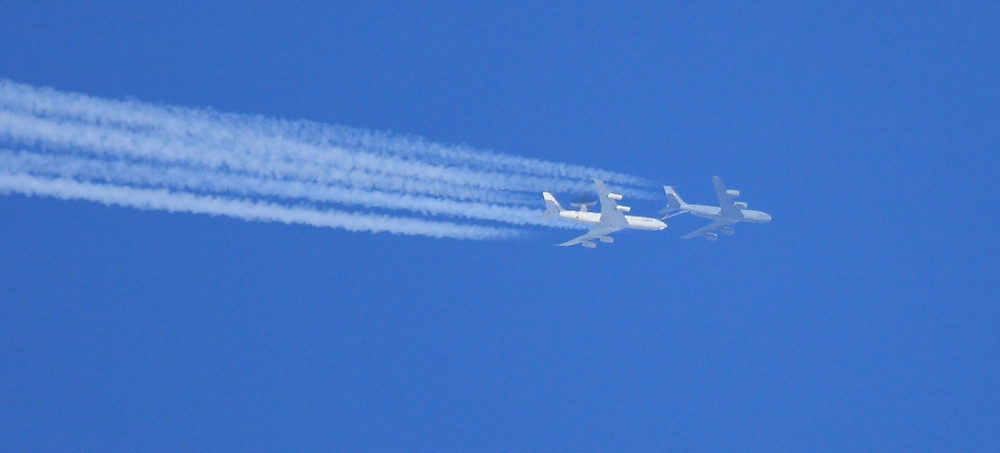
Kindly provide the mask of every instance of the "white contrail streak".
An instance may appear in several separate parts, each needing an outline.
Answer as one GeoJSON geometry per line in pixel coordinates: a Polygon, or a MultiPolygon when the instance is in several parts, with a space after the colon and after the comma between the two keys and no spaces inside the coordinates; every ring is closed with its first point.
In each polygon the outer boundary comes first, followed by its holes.
{"type": "Polygon", "coordinates": [[[391,210],[404,210],[426,215],[442,215],[470,219],[495,221],[518,225],[536,225],[553,226],[550,222],[538,220],[539,210],[525,207],[454,201],[447,199],[325,186],[315,183],[255,178],[244,175],[190,170],[185,168],[158,168],[150,165],[118,161],[111,162],[72,156],[54,156],[20,152],[0,149],[0,171],[67,179],[80,178],[97,182],[138,187],[164,188],[177,191],[223,194],[241,197],[272,197],[290,201],[298,200],[311,203],[328,203],[369,207],[391,210]]]}
{"type": "Polygon", "coordinates": [[[329,210],[318,210],[259,202],[171,192],[163,189],[143,189],[128,187],[77,182],[66,179],[46,179],[23,174],[0,173],[0,193],[9,192],[53,197],[66,200],[86,200],[100,203],[141,209],[219,215],[254,221],[269,221],[325,227],[341,228],[350,231],[379,233],[383,232],[408,235],[419,235],[439,238],[478,239],[502,239],[516,237],[519,233],[515,230],[474,225],[468,225],[392,216],[367,215],[329,210]]]}
{"type": "Polygon", "coordinates": [[[589,177],[602,177],[636,198],[655,198],[653,194],[635,186],[649,186],[642,178],[584,167],[480,151],[461,146],[443,146],[422,139],[303,121],[284,121],[252,115],[222,114],[211,110],[161,106],[133,101],[115,101],[0,80],[0,147],[0,178],[0,191],[81,200],[147,209],[224,215],[241,219],[275,221],[365,231],[469,239],[494,239],[518,236],[518,229],[529,225],[562,226],[537,219],[541,211],[540,191],[583,192],[592,190],[589,177]]]}
{"type": "MultiPolygon", "coordinates": [[[[225,157],[225,151],[239,157],[255,156],[263,163],[310,163],[311,177],[322,178],[325,170],[346,168],[389,174],[398,174],[410,178],[425,178],[495,190],[536,192],[543,191],[589,191],[589,178],[599,177],[618,184],[648,186],[649,182],[642,178],[583,167],[434,144],[420,139],[405,138],[386,133],[373,133],[304,121],[289,121],[270,119],[254,115],[219,114],[213,111],[157,106],[142,103],[106,100],[0,80],[0,104],[10,110],[47,118],[63,124],[74,122],[107,126],[151,137],[165,134],[177,141],[192,141],[214,148],[213,157],[225,157]],[[435,160],[445,162],[440,165],[429,163],[435,160]]],[[[191,154],[175,150],[168,155],[175,161],[192,158],[191,154]]],[[[630,197],[658,198],[659,194],[632,190],[630,197]]],[[[207,164],[220,165],[223,158],[207,164]]],[[[193,158],[207,159],[197,154],[193,158]]]]}
{"type": "MultiPolygon", "coordinates": [[[[164,137],[99,126],[65,123],[48,119],[0,111],[0,136],[6,136],[23,144],[71,149],[105,159],[138,159],[157,162],[174,167],[187,166],[218,172],[223,171],[244,173],[260,177],[287,179],[393,192],[425,194],[456,199],[498,203],[507,202],[513,198],[495,189],[490,190],[453,183],[453,171],[423,172],[440,178],[391,172],[378,173],[360,168],[333,166],[321,167],[320,152],[311,160],[305,156],[276,156],[263,160],[248,154],[241,155],[222,144],[216,145],[190,141],[184,137],[164,137]]],[[[344,155],[340,162],[349,164],[355,156],[344,155]]],[[[334,149],[331,153],[346,154],[334,149]]]]}

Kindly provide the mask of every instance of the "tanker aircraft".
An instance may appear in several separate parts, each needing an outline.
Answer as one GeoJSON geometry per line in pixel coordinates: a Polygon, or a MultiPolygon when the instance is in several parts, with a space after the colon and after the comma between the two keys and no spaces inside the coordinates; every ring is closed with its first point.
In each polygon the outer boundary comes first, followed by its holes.
{"type": "Polygon", "coordinates": [[[621,194],[611,193],[600,179],[593,179],[600,204],[600,212],[590,212],[587,208],[595,203],[573,203],[574,208],[579,206],[579,210],[569,210],[562,208],[553,195],[548,192],[542,192],[546,205],[546,210],[543,217],[556,217],[591,225],[591,229],[588,233],[557,245],[564,246],[579,244],[586,248],[596,248],[595,240],[606,243],[612,243],[613,239],[608,234],[627,228],[645,230],[662,230],[668,226],[662,221],[654,218],[624,215],[632,209],[627,206],[620,205],[616,202],[623,198],[621,194]]]}
{"type": "Polygon", "coordinates": [[[720,178],[716,176],[712,178],[719,203],[719,206],[711,206],[688,204],[683,201],[671,186],[663,186],[668,202],[667,207],[660,212],[667,215],[664,219],[685,213],[713,220],[707,225],[683,236],[684,239],[689,239],[700,235],[711,241],[717,240],[718,236],[715,231],[720,231],[726,235],[733,235],[735,230],[730,226],[738,222],[761,223],[769,223],[772,219],[769,214],[759,211],[746,209],[748,204],[744,202],[736,202],[735,198],[739,196],[740,192],[736,190],[727,189],[720,178]]]}

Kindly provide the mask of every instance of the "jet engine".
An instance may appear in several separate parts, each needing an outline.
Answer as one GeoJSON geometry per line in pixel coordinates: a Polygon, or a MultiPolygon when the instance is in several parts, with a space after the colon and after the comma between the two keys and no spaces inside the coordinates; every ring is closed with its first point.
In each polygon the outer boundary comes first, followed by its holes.
{"type": "Polygon", "coordinates": [[[724,234],[728,236],[732,236],[735,232],[734,228],[728,227],[722,227],[720,231],[724,234]]]}
{"type": "Polygon", "coordinates": [[[615,207],[618,209],[616,210],[626,213],[630,212],[631,208],[628,206],[619,205],[615,207]]]}
{"type": "Polygon", "coordinates": [[[599,238],[600,241],[604,243],[612,243],[614,242],[614,238],[607,236],[603,236],[599,238]]]}
{"type": "Polygon", "coordinates": [[[740,191],[737,190],[727,189],[726,192],[727,195],[734,197],[739,197],[740,195],[740,191]]]}
{"type": "Polygon", "coordinates": [[[737,207],[741,209],[746,209],[748,205],[744,202],[737,202],[735,203],[736,207],[737,207]]]}
{"type": "Polygon", "coordinates": [[[613,193],[609,193],[608,192],[607,197],[614,200],[622,200],[623,196],[621,194],[613,193]]]}
{"type": "Polygon", "coordinates": [[[596,248],[596,244],[592,243],[594,242],[582,242],[581,245],[586,248],[590,248],[591,249],[596,248]]]}
{"type": "Polygon", "coordinates": [[[710,241],[714,241],[718,239],[718,235],[714,233],[708,232],[709,233],[704,233],[704,237],[708,240],[710,241]]]}

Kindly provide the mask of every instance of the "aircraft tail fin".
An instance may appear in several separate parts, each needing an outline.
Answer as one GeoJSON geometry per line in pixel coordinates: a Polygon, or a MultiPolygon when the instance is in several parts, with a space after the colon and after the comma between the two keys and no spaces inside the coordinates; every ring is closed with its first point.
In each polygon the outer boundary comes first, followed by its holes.
{"type": "Polygon", "coordinates": [[[564,211],[564,210],[552,194],[548,192],[543,192],[543,197],[545,201],[546,210],[542,217],[542,218],[554,216],[558,216],[560,212],[564,211]]]}
{"type": "Polygon", "coordinates": [[[667,198],[667,207],[659,212],[663,214],[669,214],[682,209],[686,204],[671,186],[664,186],[664,190],[667,198]]]}

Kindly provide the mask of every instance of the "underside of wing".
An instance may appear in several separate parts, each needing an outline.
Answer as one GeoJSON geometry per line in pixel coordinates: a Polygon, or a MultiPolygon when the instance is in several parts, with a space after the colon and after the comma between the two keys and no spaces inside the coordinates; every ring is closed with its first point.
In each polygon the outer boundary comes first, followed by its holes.
{"type": "Polygon", "coordinates": [[[735,222],[717,220],[699,229],[687,234],[681,237],[684,239],[688,239],[700,236],[706,233],[712,232],[719,229],[732,224],[735,222]]]}
{"type": "Polygon", "coordinates": [[[621,228],[601,227],[597,227],[590,230],[590,231],[583,235],[560,244],[557,245],[562,246],[568,246],[585,243],[590,243],[591,241],[599,239],[620,229],[621,228]]]}
{"type": "Polygon", "coordinates": [[[624,227],[629,225],[623,213],[620,209],[616,201],[622,198],[620,194],[612,194],[601,180],[594,179],[595,186],[600,204],[601,208],[601,215],[600,220],[602,225],[606,225],[624,227]]]}
{"type": "Polygon", "coordinates": [[[739,195],[738,191],[728,191],[722,181],[718,176],[713,176],[713,182],[722,214],[733,217],[741,217],[741,209],[736,205],[735,196],[732,194],[739,195]]]}

